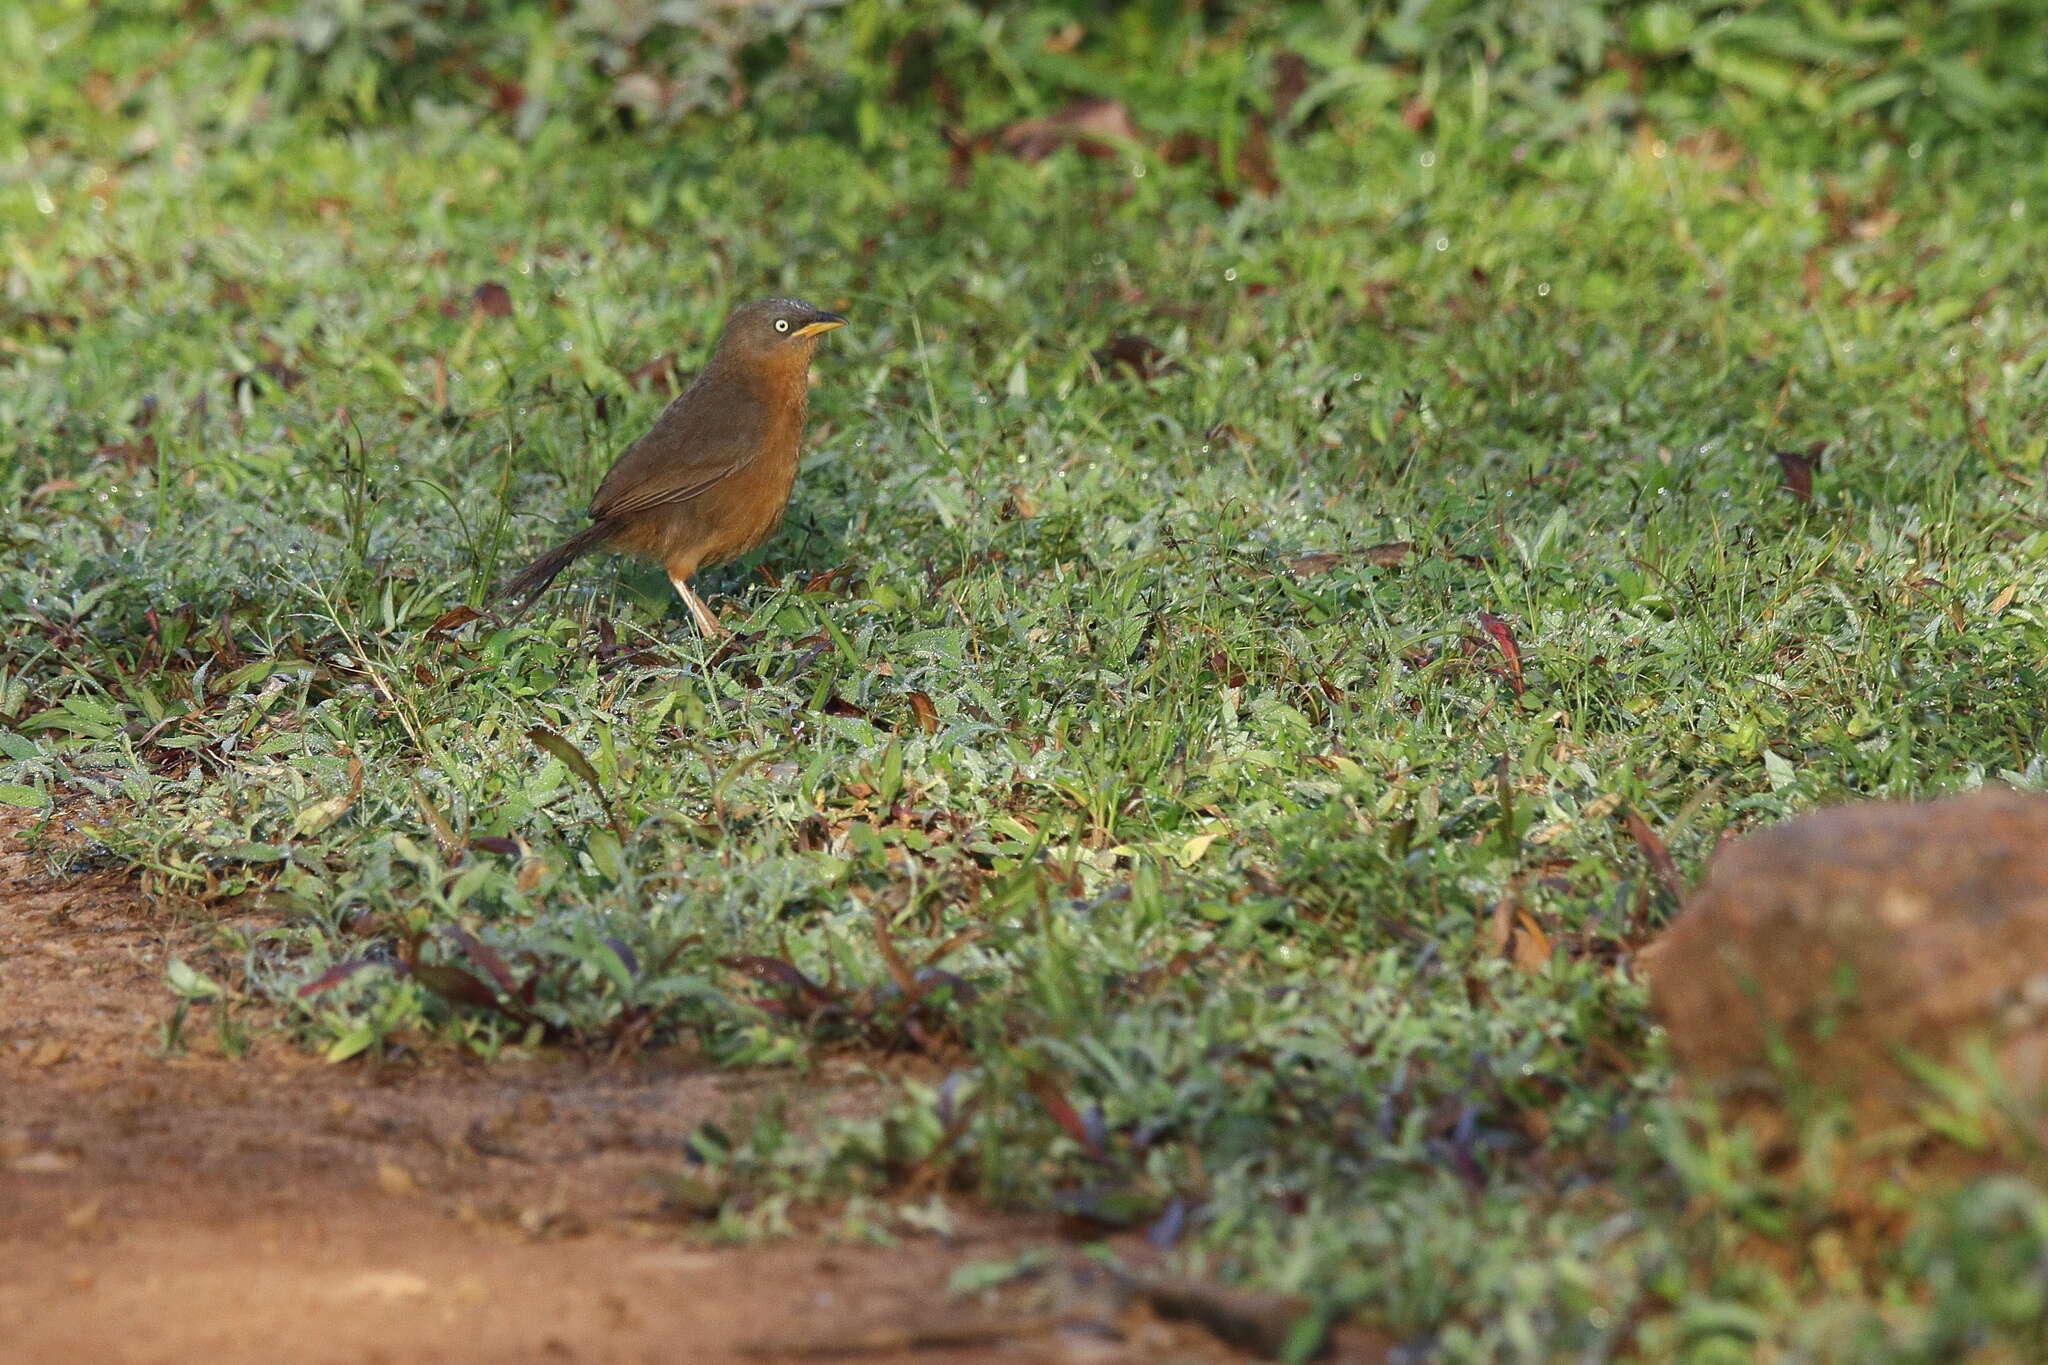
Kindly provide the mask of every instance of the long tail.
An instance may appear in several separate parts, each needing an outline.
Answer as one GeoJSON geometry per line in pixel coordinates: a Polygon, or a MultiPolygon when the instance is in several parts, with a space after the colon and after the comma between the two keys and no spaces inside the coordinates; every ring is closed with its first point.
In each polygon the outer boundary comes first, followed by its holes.
{"type": "Polygon", "coordinates": [[[544,552],[532,561],[496,594],[495,601],[516,600],[527,604],[548,586],[558,574],[580,555],[604,542],[618,530],[617,524],[609,520],[599,520],[578,534],[544,552]]]}

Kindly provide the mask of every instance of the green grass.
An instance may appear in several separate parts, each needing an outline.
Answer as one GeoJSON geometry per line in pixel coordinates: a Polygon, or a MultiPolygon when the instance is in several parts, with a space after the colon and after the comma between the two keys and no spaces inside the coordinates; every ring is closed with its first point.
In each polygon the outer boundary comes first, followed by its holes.
{"type": "Polygon", "coordinates": [[[1317,1295],[1445,1360],[1938,1360],[2039,1348],[2041,1193],[1998,1183],[1913,1207],[1909,1241],[1846,1277],[1813,1251],[1828,1218],[1677,1109],[1629,958],[1673,909],[1623,819],[1638,811],[1691,878],[1718,836],[1842,798],[2042,781],[2044,338],[2038,219],[2048,200],[2038,141],[1848,142],[1599,132],[1531,152],[1444,108],[1426,136],[1365,111],[1275,148],[1280,193],[1220,209],[1201,166],[983,157],[956,188],[935,134],[914,126],[869,152],[750,113],[653,137],[589,140],[544,123],[527,143],[453,113],[368,132],[293,118],[214,127],[168,106],[154,151],[84,135],[0,184],[0,492],[19,513],[0,534],[0,801],[78,802],[105,858],[221,923],[211,977],[334,1059],[455,1044],[477,1051],[693,1045],[714,1065],[804,1067],[825,1054],[926,1054],[887,1120],[698,1135],[706,1215],[741,1233],[796,1203],[883,1235],[930,1191],[1130,1225],[1185,1219],[1175,1253],[1198,1271],[1317,1295]],[[689,371],[732,302],[794,292],[854,318],[820,349],[806,468],[781,538],[709,583],[740,641],[710,658],[657,572],[603,557],[578,565],[522,624],[428,629],[575,521],[601,469],[669,396],[627,378],[668,351],[689,371]],[[1140,383],[1090,358],[1115,333],[1149,336],[1175,364],[1140,383]],[[1775,452],[1828,442],[1810,507],[1781,490],[1775,452]],[[509,317],[467,310],[484,281],[508,288],[509,317]],[[1505,953],[1493,925],[1503,896],[1528,916],[1505,953]],[[1751,1254],[1759,1226],[1793,1249],[1784,1264],[1751,1254]],[[1298,577],[1304,551],[1347,556],[1298,577]]]}

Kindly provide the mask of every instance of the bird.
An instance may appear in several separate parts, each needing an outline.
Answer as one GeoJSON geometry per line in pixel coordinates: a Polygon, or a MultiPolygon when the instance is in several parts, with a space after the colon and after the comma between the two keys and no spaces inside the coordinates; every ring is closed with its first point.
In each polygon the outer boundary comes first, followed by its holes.
{"type": "Polygon", "coordinates": [[[586,509],[591,525],[536,557],[497,593],[499,600],[523,601],[522,611],[577,557],[600,546],[659,561],[700,632],[711,639],[729,634],[690,585],[692,575],[757,548],[777,530],[793,488],[806,412],[809,369],[821,334],[847,324],[847,318],[793,298],[765,298],[741,305],[729,316],[701,373],[611,465],[586,509]]]}

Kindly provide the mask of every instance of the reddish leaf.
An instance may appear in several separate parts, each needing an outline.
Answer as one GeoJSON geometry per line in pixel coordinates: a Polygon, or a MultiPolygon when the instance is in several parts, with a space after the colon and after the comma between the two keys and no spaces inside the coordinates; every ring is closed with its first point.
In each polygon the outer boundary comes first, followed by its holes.
{"type": "Polygon", "coordinates": [[[838,994],[819,985],[790,963],[777,959],[753,955],[739,955],[717,958],[719,964],[770,985],[779,986],[813,1007],[838,1004],[842,998],[838,994]]]}
{"type": "Polygon", "coordinates": [[[1298,53],[1288,50],[1275,52],[1271,60],[1273,81],[1272,92],[1272,111],[1274,120],[1285,123],[1294,106],[1310,85],[1311,73],[1307,61],[1298,53]]]}
{"type": "Polygon", "coordinates": [[[1401,117],[1404,124],[1410,131],[1419,134],[1425,131],[1433,120],[1433,108],[1430,102],[1419,96],[1407,100],[1402,109],[1401,117]]]}
{"type": "Polygon", "coordinates": [[[1299,555],[1288,561],[1287,568],[1297,577],[1309,577],[1329,572],[1344,564],[1349,556],[1335,552],[1311,552],[1299,555]]]}
{"type": "Polygon", "coordinates": [[[868,721],[868,712],[863,708],[840,697],[835,692],[821,709],[827,714],[868,721]]]}
{"type": "Polygon", "coordinates": [[[1092,351],[1092,358],[1106,375],[1114,375],[1120,371],[1142,381],[1181,370],[1179,365],[1166,359],[1166,353],[1148,338],[1132,334],[1121,334],[1113,337],[1103,346],[1092,351]]]}
{"type": "Polygon", "coordinates": [[[507,995],[517,998],[520,993],[520,984],[500,955],[496,951],[467,931],[451,925],[445,932],[449,938],[468,956],[486,971],[496,983],[507,995]]]}
{"type": "Polygon", "coordinates": [[[1549,937],[1524,909],[1516,912],[1516,931],[1511,956],[1514,966],[1525,973],[1541,972],[1548,964],[1553,954],[1553,946],[1549,937]]]}
{"type": "Polygon", "coordinates": [[[1826,442],[1813,442],[1802,451],[1776,451],[1775,456],[1781,470],[1781,487],[1803,505],[1811,505],[1813,498],[1813,481],[1827,446],[1826,442]]]}
{"type": "Polygon", "coordinates": [[[935,733],[938,728],[938,720],[933,702],[924,691],[912,690],[906,694],[913,715],[921,729],[927,734],[935,733]]]}
{"type": "Polygon", "coordinates": [[[1628,829],[1662,888],[1675,900],[1682,900],[1684,895],[1683,880],[1665,843],[1633,807],[1625,808],[1624,816],[1628,829]]]}
{"type": "Polygon", "coordinates": [[[1361,556],[1368,564],[1380,567],[1397,567],[1403,564],[1414,551],[1414,543],[1407,541],[1380,542],[1361,551],[1361,556]]]}
{"type": "Polygon", "coordinates": [[[628,379],[636,388],[645,389],[656,387],[672,390],[679,387],[678,356],[673,352],[664,352],[628,374],[628,379]]]}
{"type": "Polygon", "coordinates": [[[437,619],[425,632],[428,637],[448,634],[469,623],[483,618],[484,613],[465,604],[450,609],[437,619]]]}
{"type": "Polygon", "coordinates": [[[1052,1120],[1081,1146],[1090,1157],[1100,1159],[1104,1155],[1099,1139],[1082,1118],[1050,1075],[1040,1072],[1031,1074],[1027,1079],[1028,1086],[1052,1120]]]}
{"type": "Polygon", "coordinates": [[[469,847],[475,850],[498,854],[502,856],[518,856],[520,848],[516,840],[502,836],[478,836],[468,840],[469,847]]]}
{"type": "Polygon", "coordinates": [[[876,944],[892,980],[907,999],[914,1003],[923,993],[917,977],[896,947],[887,910],[878,902],[871,906],[876,944]]]}
{"type": "Polygon", "coordinates": [[[323,993],[367,968],[384,964],[368,958],[355,958],[333,965],[312,980],[298,988],[295,994],[299,998],[304,999],[323,993]]]}
{"type": "Polygon", "coordinates": [[[1161,156],[1170,165],[1180,165],[1199,160],[1215,161],[1218,155],[1215,140],[1194,133],[1182,132],[1171,136],[1161,149],[1161,156]]]}
{"type": "Polygon", "coordinates": [[[452,966],[415,963],[411,974],[430,990],[448,1001],[503,1013],[508,1012],[492,989],[473,974],[452,966]]]}
{"type": "Polygon", "coordinates": [[[1517,698],[1525,693],[1520,651],[1511,629],[1505,621],[1487,612],[1481,612],[1478,619],[1481,626],[1492,639],[1502,655],[1507,667],[1509,684],[1517,698]]]}
{"type": "Polygon", "coordinates": [[[474,311],[488,317],[509,317],[513,310],[511,295],[503,284],[493,281],[479,284],[472,292],[471,306],[474,311]]]}
{"type": "Polygon", "coordinates": [[[94,453],[94,459],[116,461],[131,469],[154,463],[157,457],[157,446],[153,435],[145,435],[140,442],[121,442],[100,446],[94,453]]]}
{"type": "Polygon", "coordinates": [[[1101,97],[1074,101],[1050,116],[1023,120],[1003,129],[997,139],[1002,150],[1028,163],[1037,163],[1063,146],[1071,146],[1086,157],[1111,158],[1119,154],[1120,148],[1142,142],[1142,137],[1122,103],[1101,97]]]}
{"type": "Polygon", "coordinates": [[[951,181],[955,188],[967,188],[974,159],[992,149],[997,137],[993,132],[970,136],[950,125],[942,125],[939,132],[947,144],[951,181]]]}
{"type": "Polygon", "coordinates": [[[1483,952],[1489,957],[1506,957],[1513,933],[1515,916],[1519,908],[1519,901],[1512,890],[1495,901],[1490,911],[1482,945],[1483,952]]]}
{"type": "Polygon", "coordinates": [[[1279,182],[1272,158],[1266,123],[1263,118],[1255,115],[1248,122],[1247,135],[1239,147],[1236,159],[1236,170],[1239,180],[1262,198],[1271,197],[1279,188],[1279,182]]]}
{"type": "Polygon", "coordinates": [[[1414,551],[1414,543],[1406,541],[1395,541],[1376,544],[1355,552],[1308,552],[1289,560],[1287,568],[1298,577],[1308,577],[1330,571],[1355,558],[1371,566],[1389,568],[1402,566],[1414,551]]]}

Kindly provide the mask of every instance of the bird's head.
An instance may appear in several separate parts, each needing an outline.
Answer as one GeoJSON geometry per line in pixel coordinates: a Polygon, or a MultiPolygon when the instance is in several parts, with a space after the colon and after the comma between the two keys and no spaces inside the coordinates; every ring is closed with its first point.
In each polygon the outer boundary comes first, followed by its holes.
{"type": "Polygon", "coordinates": [[[729,318],[722,331],[716,349],[717,359],[756,367],[800,372],[807,367],[821,334],[846,324],[847,319],[799,300],[769,297],[740,306],[729,318]]]}

